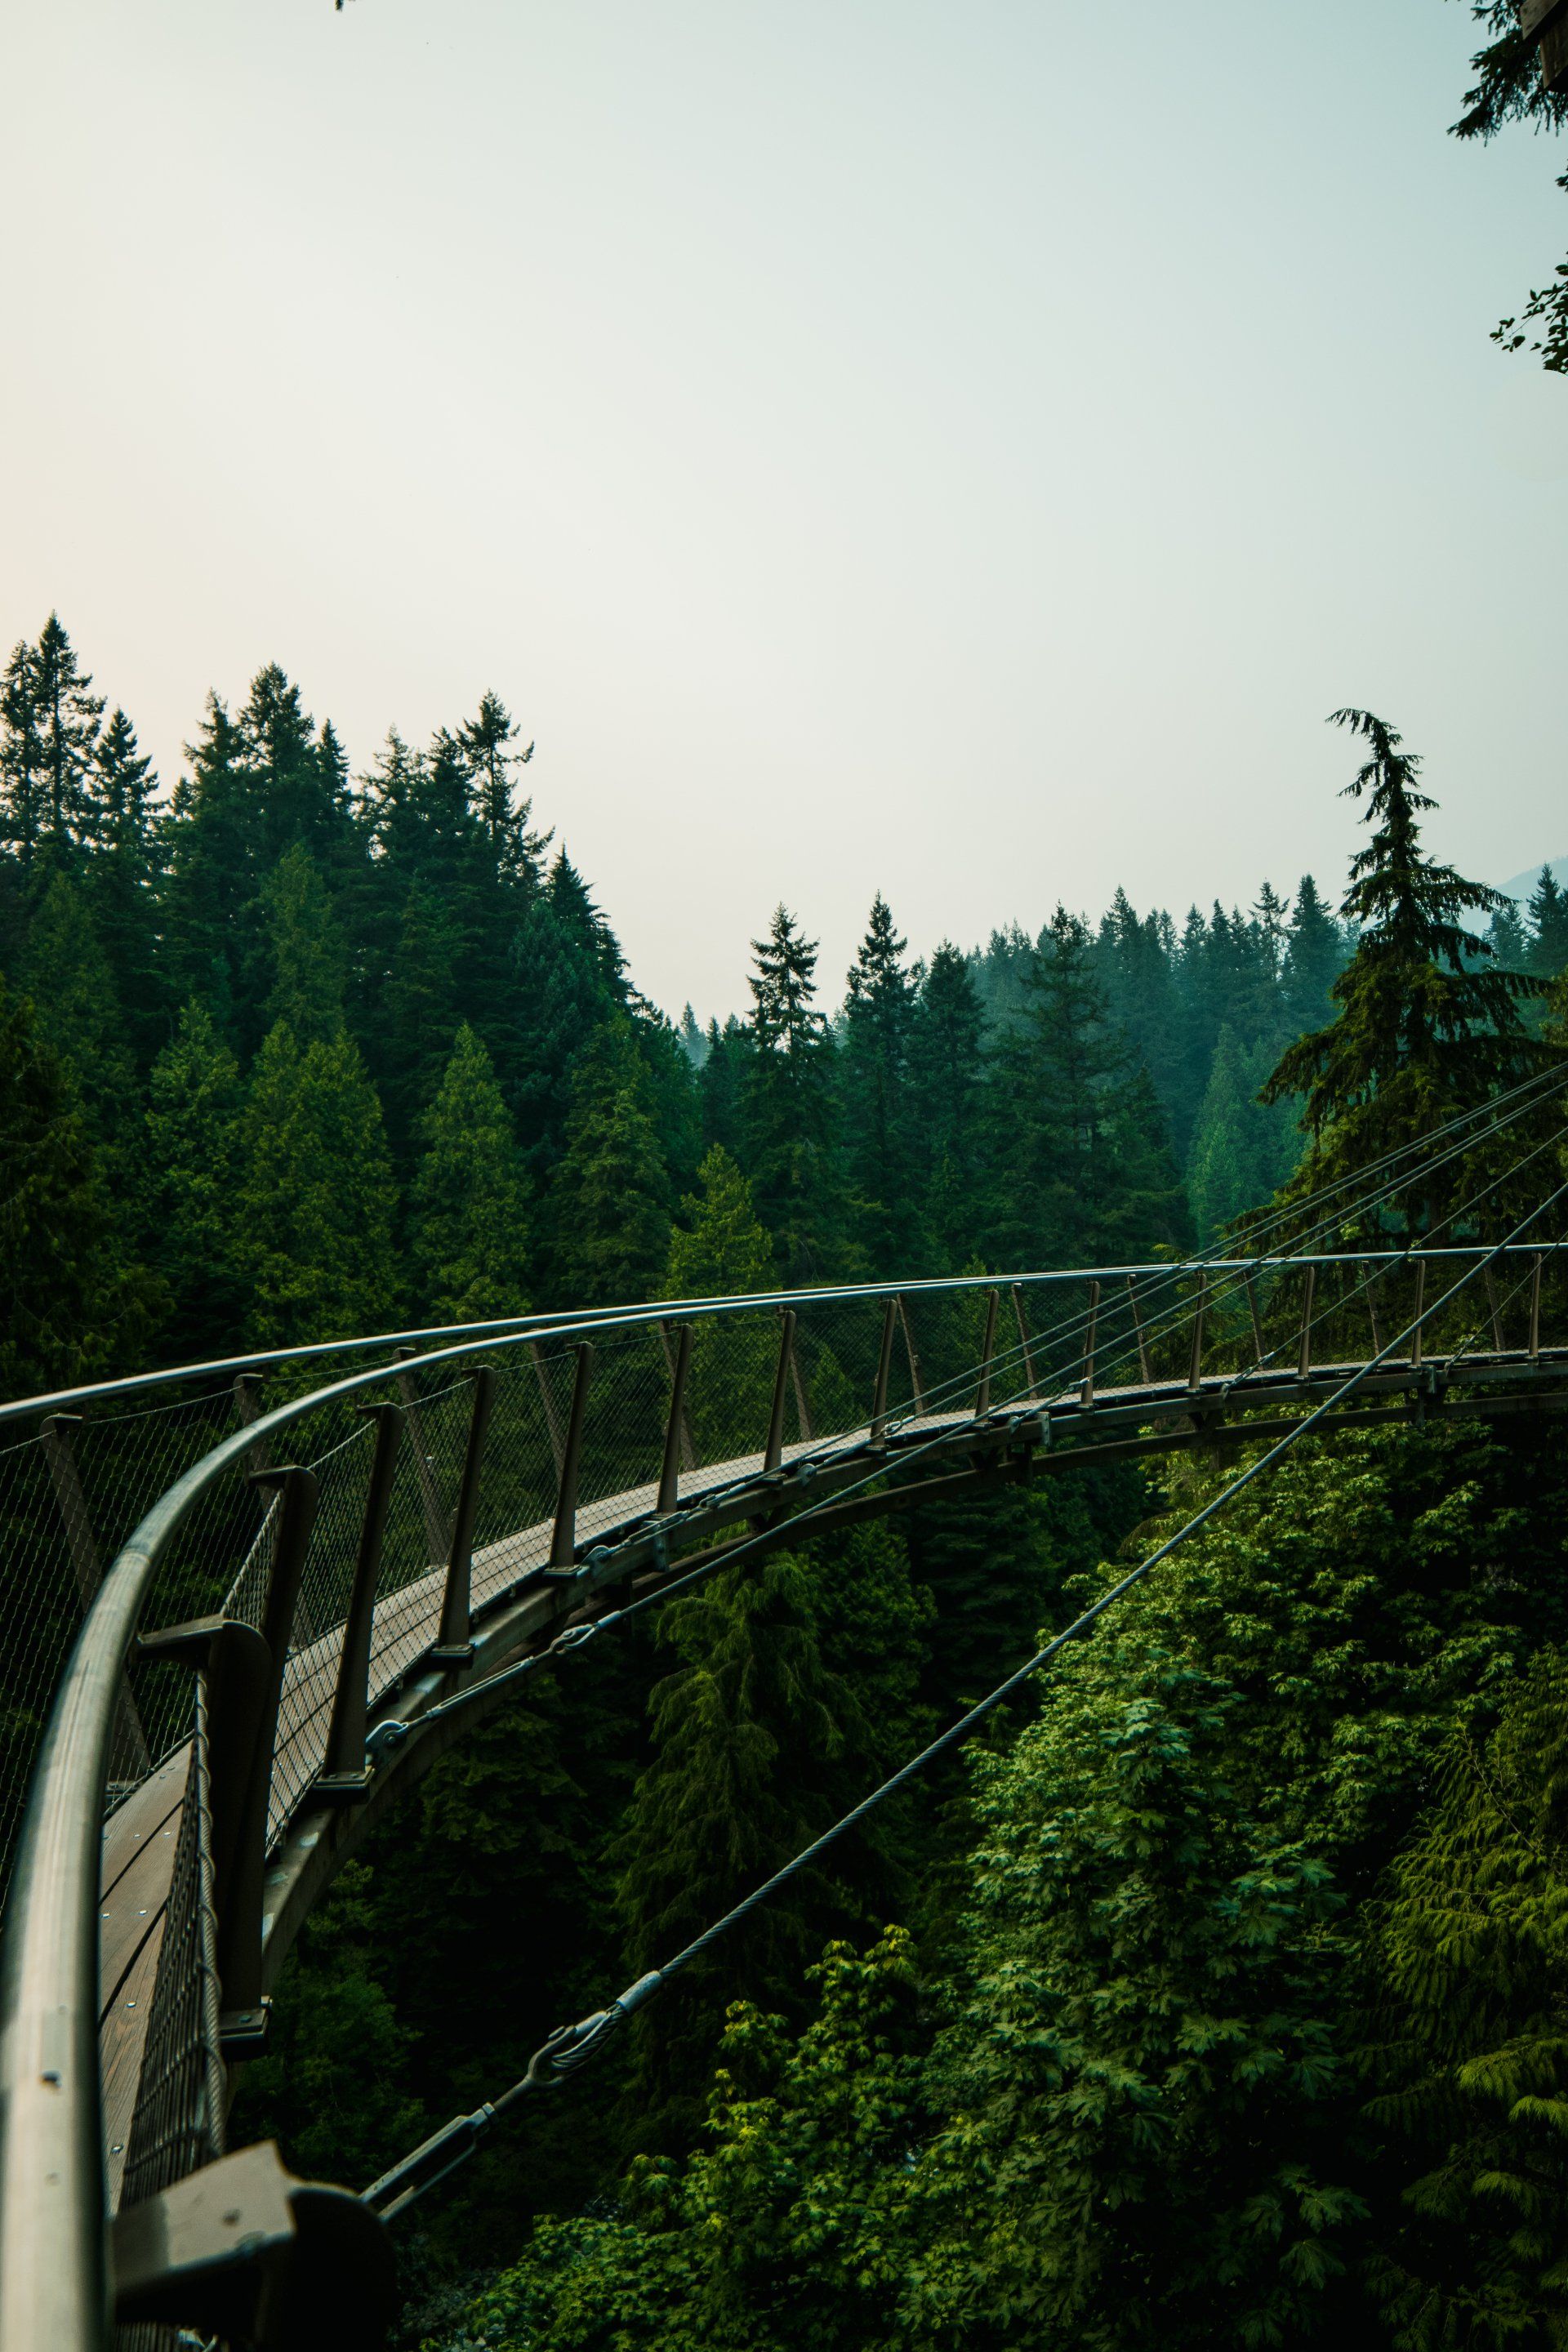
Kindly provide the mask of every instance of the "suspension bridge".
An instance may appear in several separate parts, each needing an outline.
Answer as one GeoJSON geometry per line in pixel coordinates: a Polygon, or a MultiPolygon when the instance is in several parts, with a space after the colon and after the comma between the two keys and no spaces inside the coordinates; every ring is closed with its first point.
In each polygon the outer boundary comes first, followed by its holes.
{"type": "MultiPolygon", "coordinates": [[[[1413,1247],[1342,1244],[1436,1171],[1463,1166],[1561,1091],[1560,1070],[1411,1146],[1297,1213],[1289,1246],[1232,1256],[691,1300],[358,1339],[153,1372],[0,1406],[1,1869],[7,1874],[0,1991],[0,2352],[102,2352],[108,2347],[377,2345],[396,2306],[386,2219],[447,2169],[515,2096],[580,2061],[686,1954],[548,2045],[523,2084],[447,2130],[366,2192],[290,2179],[274,2149],[226,2145],[230,2073],[266,2044],[269,1990],[302,1923],[371,1830],[442,1755],[540,1671],[726,1564],[942,1496],[1181,1449],[1228,1450],[1238,1466],[1201,1517],[1304,1434],[1404,1420],[1568,1412],[1568,1244],[1552,1239],[1563,1193],[1556,1125],[1413,1247]]],[[[906,1778],[1156,1565],[1194,1520],[1121,1580],[898,1777],[906,1778]]]]}

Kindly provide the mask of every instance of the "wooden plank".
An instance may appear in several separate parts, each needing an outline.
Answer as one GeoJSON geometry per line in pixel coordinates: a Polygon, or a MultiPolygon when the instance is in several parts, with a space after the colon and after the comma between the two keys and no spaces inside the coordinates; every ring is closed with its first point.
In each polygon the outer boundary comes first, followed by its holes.
{"type": "Polygon", "coordinates": [[[103,2093],[104,2145],[110,2210],[117,2205],[142,2074],[147,2024],[163,1937],[163,1920],[162,1911],[104,2018],[99,2037],[103,2093]]]}

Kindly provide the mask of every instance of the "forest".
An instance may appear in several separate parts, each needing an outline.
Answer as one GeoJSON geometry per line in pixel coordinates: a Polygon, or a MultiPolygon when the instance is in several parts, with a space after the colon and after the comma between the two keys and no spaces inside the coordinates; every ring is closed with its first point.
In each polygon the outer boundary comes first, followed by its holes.
{"type": "MultiPolygon", "coordinates": [[[[1559,2344],[1568,2327],[1564,1475],[1557,1423],[1525,1416],[1384,1428],[1309,1444],[1230,1508],[966,1750],[878,1814],[637,2021],[594,2077],[537,2107],[424,2208],[403,2246],[409,2346],[628,2352],[1292,2345],[1338,2336],[1405,2347],[1559,2344]]],[[[531,814],[523,732],[496,695],[422,748],[393,735],[364,774],[275,667],[233,711],[215,696],[168,791],[53,617],[9,658],[0,700],[0,1370],[9,1396],[142,1365],[524,1312],[900,1275],[1146,1260],[1210,1244],[1564,1057],[1568,908],[1548,869],[1524,912],[1426,856],[1417,762],[1381,721],[1342,713],[1367,760],[1350,787],[1369,826],[1341,901],[1309,877],[1242,909],[1068,912],[914,961],[880,896],[837,994],[800,919],[781,907],[755,948],[749,1010],[704,1028],[643,998],[588,881],[531,814]]],[[[434,2126],[513,2080],[551,2025],[584,2012],[766,1876],[1224,1481],[1204,1451],[921,1507],[729,1570],[545,1676],[439,1764],[310,1920],[280,1987],[272,2047],[242,2074],[236,2128],[276,2134],[300,2172],[361,2185],[434,2126]]],[[[1534,1115],[1555,1165],[1561,1113],[1534,1115]]]]}

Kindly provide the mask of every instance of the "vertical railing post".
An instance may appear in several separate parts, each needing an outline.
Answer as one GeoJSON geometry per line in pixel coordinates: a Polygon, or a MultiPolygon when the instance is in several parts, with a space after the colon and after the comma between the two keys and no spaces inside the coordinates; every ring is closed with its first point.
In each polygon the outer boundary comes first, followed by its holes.
{"type": "Polygon", "coordinates": [[[800,1369],[798,1349],[792,1334],[789,1354],[791,1382],[795,1402],[800,1437],[809,1442],[814,1434],[808,1402],[800,1369]]]}
{"type": "Polygon", "coordinates": [[[999,1309],[999,1290],[993,1286],[987,1294],[983,1355],[977,1389],[975,1409],[975,1420],[983,1419],[989,1413],[995,1338],[999,1309]]]}
{"type": "Polygon", "coordinates": [[[1100,1297],[1100,1284],[1096,1278],[1089,1283],[1089,1312],[1086,1336],[1083,1375],[1080,1400],[1083,1410],[1091,1409],[1094,1400],[1094,1391],[1098,1319],[1100,1297]]]}
{"type": "Polygon", "coordinates": [[[473,1371],[474,1392],[463,1468],[454,1518],[437,1642],[428,1655],[437,1663],[462,1664],[471,1657],[474,1648],[470,1638],[471,1552],[484,1444],[495,1393],[496,1373],[489,1366],[479,1366],[473,1371]]]}
{"type": "Polygon", "coordinates": [[[1195,1311],[1193,1329],[1187,1385],[1190,1391],[1195,1393],[1201,1386],[1201,1365],[1207,1298],[1207,1273],[1199,1271],[1195,1311]]]}
{"type": "Polygon", "coordinates": [[[1381,1353],[1381,1340],[1380,1327],[1376,1303],[1376,1290],[1380,1276],[1373,1275],[1368,1277],[1365,1287],[1365,1294],[1374,1357],[1381,1353]]]}
{"type": "MultiPolygon", "coordinates": [[[[223,2038],[227,2051],[258,2047],[265,2034],[265,2014],[262,2000],[262,1908],[273,1761],[279,1706],[291,1633],[308,1548],[319,1504],[319,1482],[309,1469],[289,1465],[249,1474],[251,1484],[276,1491],[278,1507],[273,1558],[260,1632],[267,1652],[266,1678],[260,1693],[242,1800],[237,1803],[231,1871],[218,1923],[217,1964],[224,2000],[223,2038]]],[[[217,1736],[219,1710],[214,1696],[214,1735],[217,1736]]]]}
{"type": "Polygon", "coordinates": [[[1031,1347],[1023,1304],[1023,1285],[1016,1283],[1011,1286],[1021,1354],[1026,1384],[1026,1401],[1032,1402],[1038,1399],[1031,1347]]]}
{"type": "Polygon", "coordinates": [[[1305,1271],[1302,1320],[1300,1328],[1298,1371],[1299,1380],[1305,1381],[1310,1376],[1311,1360],[1311,1335],[1315,1288],[1316,1266],[1310,1264],[1305,1271]]]}
{"type": "Polygon", "coordinates": [[[924,1393],[919,1361],[905,1299],[900,1292],[897,1297],[898,1311],[903,1331],[911,1385],[911,1397],[916,1419],[924,1416],[924,1393]]]}
{"type": "Polygon", "coordinates": [[[793,1348],[795,1317],[794,1309],[783,1309],[781,1313],[781,1339],[774,1380],[768,1431],[763,1465],[763,1475],[770,1475],[781,1468],[784,1424],[789,1365],[793,1348]]]}
{"type": "Polygon", "coordinates": [[[397,1404],[384,1401],[363,1409],[376,1422],[374,1454],[351,1592],[343,1630],[333,1706],[321,1770],[316,1783],[316,1792],[330,1799],[348,1800],[364,1790],[370,1777],[364,1754],[372,1635],[385,1527],[405,1415],[397,1404]]]}
{"type": "Polygon", "coordinates": [[[1143,1324],[1138,1308],[1134,1278],[1129,1274],[1126,1278],[1131,1311],[1137,1342],[1142,1382],[1146,1386],[1152,1385],[1152,1371],[1143,1324]]]}
{"type": "Polygon", "coordinates": [[[1503,1352],[1503,1346],[1499,1299],[1492,1266],[1489,1261],[1483,1264],[1483,1281],[1489,1306],[1494,1345],[1494,1351],[1500,1355],[1503,1352]]]}
{"type": "MultiPolygon", "coordinates": [[[[51,1414],[40,1423],[39,1439],[61,1516],[84,1612],[91,1606],[101,1580],[101,1565],[69,1433],[80,1423],[80,1415],[51,1414]]],[[[110,1767],[110,1780],[122,1782],[141,1780],[152,1767],[149,1751],[127,1678],[122,1676],[117,1706],[110,1767]]]]}
{"type": "Polygon", "coordinates": [[[1424,1317],[1424,1305],[1426,1272],[1426,1264],[1424,1258],[1416,1262],[1416,1281],[1411,1360],[1412,1370],[1419,1370],[1423,1360],[1425,1334],[1424,1317]]]}
{"type": "Polygon", "coordinates": [[[577,1344],[574,1384],[563,1446],[550,1561],[552,1569],[571,1569],[575,1562],[575,1525],[578,1483],[586,1402],[594,1357],[593,1344],[584,1341],[577,1344]]]}
{"type": "MultiPolygon", "coordinates": [[[[421,1406],[412,1373],[401,1369],[396,1375],[396,1382],[409,1433],[425,1523],[426,1548],[432,1565],[447,1558],[452,1536],[436,1483],[432,1459],[426,1438],[421,1406]]],[[[401,1365],[415,1354],[413,1347],[405,1343],[398,1347],[395,1359],[401,1365]]]]}
{"type": "Polygon", "coordinates": [[[1529,1350],[1531,1360],[1539,1360],[1540,1351],[1540,1333],[1543,1254],[1538,1251],[1533,1255],[1531,1286],[1529,1337],[1529,1350]]]}
{"type": "Polygon", "coordinates": [[[566,1441],[550,1377],[549,1365],[542,1342],[532,1339],[529,1344],[529,1351],[540,1387],[558,1483],[564,1468],[566,1441]]]}
{"type": "MultiPolygon", "coordinates": [[[[670,1397],[656,1512],[663,1517],[678,1508],[679,1471],[686,1443],[684,1400],[693,1339],[693,1327],[687,1322],[679,1326],[670,1367],[670,1397]]],[[[662,1339],[665,1336],[662,1321],[659,1328],[662,1339]]]]}
{"type": "MultiPolygon", "coordinates": [[[[695,1447],[689,1421],[684,1409],[685,1373],[681,1377],[682,1404],[679,1426],[679,1466],[687,1471],[693,1471],[698,1466],[695,1447]]],[[[668,1376],[673,1389],[676,1380],[678,1362],[678,1349],[671,1346],[668,1324],[661,1318],[657,1327],[668,1376]]]]}
{"type": "MultiPolygon", "coordinates": [[[[242,1426],[249,1427],[260,1418],[265,1409],[262,1399],[263,1377],[259,1372],[242,1372],[236,1377],[233,1387],[237,1412],[242,1426]]],[[[270,1457],[267,1441],[261,1440],[252,1446],[247,1456],[247,1465],[251,1471],[259,1472],[268,1468],[270,1457]]]]}
{"type": "Polygon", "coordinates": [[[870,1421],[869,1444],[874,1450],[885,1450],[889,1386],[897,1311],[896,1301],[889,1297],[885,1306],[870,1421]]]}
{"type": "Polygon", "coordinates": [[[1262,1329],[1257,1298],[1254,1271],[1249,1265],[1244,1276],[1244,1282],[1248,1307],[1255,1354],[1255,1367],[1259,1370],[1263,1370],[1265,1353],[1262,1329]]]}

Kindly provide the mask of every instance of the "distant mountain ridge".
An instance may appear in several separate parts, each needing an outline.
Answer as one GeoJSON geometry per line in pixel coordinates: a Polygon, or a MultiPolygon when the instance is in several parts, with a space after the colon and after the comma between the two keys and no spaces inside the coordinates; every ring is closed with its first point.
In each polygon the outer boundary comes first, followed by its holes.
{"type": "MultiPolygon", "coordinates": [[[[1542,869],[1540,863],[1498,886],[1509,896],[1521,902],[1527,901],[1537,884],[1542,869]]],[[[1542,861],[1549,867],[1558,886],[1568,888],[1568,855],[1542,861]]]]}

